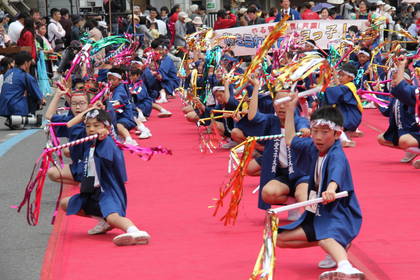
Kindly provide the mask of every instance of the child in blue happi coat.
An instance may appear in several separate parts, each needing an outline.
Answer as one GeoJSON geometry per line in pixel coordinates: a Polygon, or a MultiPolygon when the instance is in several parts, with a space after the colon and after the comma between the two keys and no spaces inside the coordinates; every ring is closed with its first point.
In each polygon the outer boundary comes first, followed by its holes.
{"type": "MultiPolygon", "coordinates": [[[[394,98],[390,104],[389,125],[388,129],[383,133],[378,136],[378,142],[382,145],[405,150],[411,147],[420,148],[420,127],[415,118],[416,95],[418,95],[419,90],[417,86],[409,84],[404,78],[404,74],[407,61],[408,60],[404,59],[398,62],[398,67],[393,79],[391,92],[395,98],[394,98]]],[[[411,162],[418,155],[414,154],[408,154],[405,159],[401,160],[404,162],[411,162]]],[[[420,168],[420,160],[417,160],[412,163],[415,168],[420,168]]]]}
{"type": "Polygon", "coordinates": [[[301,248],[319,246],[339,265],[336,270],[322,273],[319,279],[365,279],[363,273],[352,266],[348,259],[346,249],[360,231],[362,220],[361,210],[354,190],[350,167],[339,140],[342,132],[343,116],[337,108],[329,106],[323,107],[314,112],[311,117],[311,138],[302,138],[296,137],[294,117],[294,112],[297,101],[297,95],[293,94],[291,102],[287,105],[286,116],[286,143],[290,149],[297,153],[308,155],[310,164],[309,199],[322,197],[325,203],[308,207],[298,221],[278,228],[277,246],[284,248],[301,248]],[[350,192],[348,197],[336,200],[335,193],[344,191],[350,192]]]}
{"type": "Polygon", "coordinates": [[[66,211],[67,215],[77,215],[85,217],[93,217],[101,221],[95,228],[88,232],[90,234],[101,234],[116,228],[120,229],[126,232],[115,237],[112,241],[118,246],[129,245],[146,244],[149,242],[150,236],[147,232],[139,230],[130,219],[126,218],[127,199],[125,187],[126,176],[124,156],[122,152],[117,146],[111,136],[108,136],[111,123],[110,117],[106,111],[99,109],[93,108],[84,116],[87,136],[98,134],[98,139],[84,143],[85,149],[83,160],[84,165],[80,193],[63,199],[60,202],[61,208],[66,211]]]}
{"type": "Polygon", "coordinates": [[[129,86],[130,92],[132,96],[133,102],[136,107],[134,113],[136,120],[137,125],[137,129],[136,133],[139,133],[139,139],[145,139],[152,137],[151,130],[142,123],[147,121],[146,117],[150,116],[153,104],[153,99],[149,95],[146,88],[143,83],[141,79],[141,70],[134,68],[130,69],[130,75],[129,77],[131,82],[129,86]]]}
{"type": "Polygon", "coordinates": [[[327,88],[325,94],[325,104],[336,106],[342,114],[344,119],[344,123],[343,127],[344,131],[341,135],[341,140],[344,147],[354,147],[356,143],[347,137],[346,132],[350,133],[353,135],[361,135],[361,133],[358,129],[362,119],[362,113],[363,109],[361,101],[357,93],[357,89],[353,82],[357,74],[357,68],[351,63],[345,63],[338,72],[338,77],[337,86],[327,88]]]}
{"type": "MultiPolygon", "coordinates": [[[[307,195],[308,167],[305,162],[305,158],[300,155],[291,154],[286,145],[284,138],[262,142],[264,145],[263,155],[252,160],[249,165],[247,172],[249,174],[255,173],[260,174],[260,185],[258,207],[261,209],[268,209],[272,205],[285,203],[289,197],[295,197],[298,202],[307,200],[307,195]]],[[[250,81],[254,88],[250,103],[247,117],[251,124],[255,125],[256,129],[263,128],[260,135],[273,135],[284,134],[285,114],[285,108],[284,103],[275,104],[276,100],[285,96],[287,94],[283,92],[276,93],[274,103],[275,114],[265,114],[258,112],[258,91],[260,84],[258,78],[251,78],[250,81]]],[[[309,121],[303,117],[296,116],[296,128],[305,136],[309,136],[309,121]]],[[[299,215],[299,211],[289,212],[289,219],[296,220],[299,215]]]]}
{"type": "Polygon", "coordinates": [[[111,94],[110,100],[114,107],[116,106],[120,107],[115,110],[117,114],[117,129],[118,133],[124,140],[126,144],[134,145],[138,145],[136,141],[132,138],[129,131],[137,126],[136,122],[134,118],[134,106],[131,100],[131,95],[127,87],[123,82],[124,78],[124,73],[121,69],[113,68],[108,71],[107,75],[108,81],[110,86],[111,94]]]}
{"type": "MultiPolygon", "coordinates": [[[[68,164],[64,164],[64,166],[56,166],[49,168],[47,174],[50,179],[55,182],[60,182],[64,184],[78,185],[81,182],[83,173],[81,161],[83,157],[83,146],[80,145],[69,148],[63,152],[71,157],[72,163],[68,164]]],[[[72,92],[72,93],[68,101],[70,106],[70,111],[66,114],[56,114],[57,109],[61,98],[66,95],[66,92],[57,89],[56,93],[51,101],[46,113],[45,118],[53,123],[61,122],[66,123],[72,119],[75,116],[88,109],[89,101],[89,95],[81,91],[72,92]]],[[[80,123],[74,126],[70,127],[66,125],[54,127],[54,131],[57,137],[66,137],[71,142],[86,136],[86,131],[83,123],[80,123]]]]}

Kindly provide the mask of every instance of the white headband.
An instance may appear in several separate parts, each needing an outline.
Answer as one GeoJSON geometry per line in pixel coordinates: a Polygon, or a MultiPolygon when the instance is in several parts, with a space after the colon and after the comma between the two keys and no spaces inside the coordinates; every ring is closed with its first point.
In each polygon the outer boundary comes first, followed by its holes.
{"type": "Polygon", "coordinates": [[[328,120],[322,119],[315,119],[317,120],[312,120],[310,124],[311,128],[318,126],[327,126],[331,129],[337,131],[342,131],[343,128],[342,127],[338,125],[334,122],[328,120]]]}
{"type": "Polygon", "coordinates": [[[347,75],[352,76],[354,79],[355,77],[355,75],[354,74],[347,71],[341,69],[340,71],[347,75]]]}
{"type": "MultiPolygon", "coordinates": [[[[95,110],[92,110],[86,113],[85,118],[85,122],[89,119],[95,118],[99,115],[99,111],[97,109],[93,109],[95,110]]],[[[109,125],[110,127],[110,123],[107,120],[106,122],[105,120],[104,125],[108,127],[109,125]]]]}
{"type": "Polygon", "coordinates": [[[120,79],[122,79],[122,75],[118,73],[114,72],[109,72],[108,71],[107,76],[111,75],[120,79]]]}
{"type": "Polygon", "coordinates": [[[224,91],[225,89],[225,87],[223,86],[217,86],[213,87],[213,92],[218,91],[224,91]]]}
{"type": "Polygon", "coordinates": [[[363,54],[369,57],[371,56],[367,51],[361,50],[357,53],[359,54],[363,54]]]}

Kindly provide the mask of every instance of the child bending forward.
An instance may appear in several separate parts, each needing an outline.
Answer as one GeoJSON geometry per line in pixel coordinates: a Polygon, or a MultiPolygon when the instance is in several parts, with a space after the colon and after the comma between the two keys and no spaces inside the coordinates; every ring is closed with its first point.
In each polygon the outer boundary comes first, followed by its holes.
{"type": "Polygon", "coordinates": [[[350,167],[339,140],[344,119],[338,109],[329,106],[320,108],[311,115],[311,138],[300,138],[295,136],[294,112],[297,100],[296,94],[291,101],[287,106],[285,131],[286,143],[295,152],[307,154],[310,159],[309,199],[320,197],[324,199],[325,203],[306,208],[304,213],[299,220],[291,224],[280,227],[277,242],[277,246],[284,248],[299,248],[319,246],[337,262],[338,266],[337,270],[325,272],[320,275],[320,279],[364,279],[364,274],[352,266],[348,259],[346,249],[350,243],[359,233],[362,221],[361,211],[354,191],[350,167]],[[349,196],[335,201],[335,193],[348,190],[349,196]]]}
{"type": "Polygon", "coordinates": [[[150,238],[148,233],[140,230],[126,217],[127,197],[124,183],[126,178],[124,157],[122,152],[116,145],[111,136],[108,136],[111,119],[105,110],[94,109],[85,114],[85,120],[86,132],[88,136],[98,134],[99,138],[94,142],[86,142],[86,153],[84,157],[84,175],[81,184],[80,193],[73,196],[62,199],[60,203],[62,209],[66,211],[67,215],[76,215],[95,218],[101,220],[94,230],[89,231],[89,234],[96,234],[105,233],[113,228],[117,228],[126,232],[115,237],[113,241],[117,246],[126,245],[147,244],[150,238]]]}

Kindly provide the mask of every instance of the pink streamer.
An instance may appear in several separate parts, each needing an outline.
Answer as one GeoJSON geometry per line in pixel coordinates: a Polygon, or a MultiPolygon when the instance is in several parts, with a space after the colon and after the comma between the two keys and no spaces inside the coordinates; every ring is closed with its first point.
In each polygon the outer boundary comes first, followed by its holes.
{"type": "Polygon", "coordinates": [[[356,91],[359,95],[368,94],[375,94],[380,95],[389,96],[393,95],[391,93],[383,92],[375,91],[371,91],[360,89],[356,91]]]}
{"type": "Polygon", "coordinates": [[[390,104],[387,103],[383,100],[378,99],[371,95],[367,94],[361,96],[365,99],[376,103],[382,107],[386,107],[390,104]]]}

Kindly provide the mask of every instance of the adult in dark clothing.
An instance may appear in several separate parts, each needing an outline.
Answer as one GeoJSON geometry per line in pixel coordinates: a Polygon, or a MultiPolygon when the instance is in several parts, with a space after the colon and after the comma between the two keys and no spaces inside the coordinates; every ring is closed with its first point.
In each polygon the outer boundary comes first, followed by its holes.
{"type": "Polygon", "coordinates": [[[65,8],[61,8],[60,11],[61,17],[59,22],[65,31],[66,33],[64,38],[63,39],[64,43],[66,47],[69,46],[70,42],[71,42],[71,38],[72,22],[70,18],[69,10],[65,8]]]}
{"type": "Polygon", "coordinates": [[[73,24],[71,28],[71,41],[75,40],[79,42],[82,35],[82,30],[81,30],[83,27],[85,22],[83,18],[77,15],[75,15],[74,17],[73,15],[72,22],[73,24]]]}
{"type": "Polygon", "coordinates": [[[249,7],[246,14],[248,23],[248,25],[264,24],[265,22],[265,20],[257,16],[257,10],[255,7],[251,6],[252,7],[249,7]]]}

